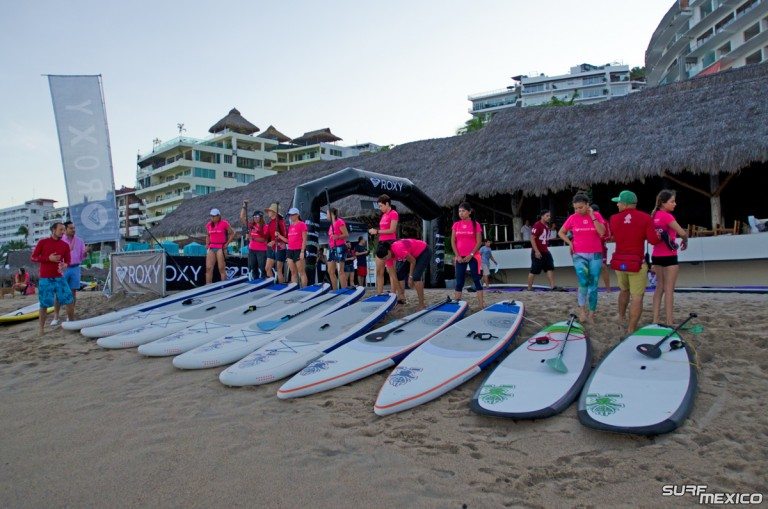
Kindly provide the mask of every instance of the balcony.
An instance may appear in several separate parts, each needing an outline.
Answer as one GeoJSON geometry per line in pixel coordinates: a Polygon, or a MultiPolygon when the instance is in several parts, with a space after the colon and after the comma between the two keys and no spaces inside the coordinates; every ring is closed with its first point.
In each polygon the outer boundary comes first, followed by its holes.
{"type": "Polygon", "coordinates": [[[187,176],[171,180],[157,184],[141,189],[137,189],[136,194],[138,196],[144,198],[148,195],[158,191],[169,189],[177,186],[186,185],[190,183],[188,179],[191,176],[187,176]]]}
{"type": "Polygon", "coordinates": [[[132,203],[127,207],[130,209],[139,209],[141,208],[141,204],[139,203],[132,203]]]}

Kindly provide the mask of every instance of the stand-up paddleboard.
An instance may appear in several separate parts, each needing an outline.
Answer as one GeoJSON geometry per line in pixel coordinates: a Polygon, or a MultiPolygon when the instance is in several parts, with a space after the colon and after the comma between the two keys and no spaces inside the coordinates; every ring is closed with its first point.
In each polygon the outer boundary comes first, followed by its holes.
{"type": "MultiPolygon", "coordinates": [[[[527,290],[528,286],[527,284],[500,283],[492,283],[486,289],[491,290],[522,291],[527,290]]],[[[551,287],[544,285],[537,285],[532,285],[532,290],[537,291],[552,291],[551,287]]]]}
{"type": "Polygon", "coordinates": [[[221,373],[219,379],[224,385],[233,386],[260,385],[284,378],[306,367],[309,363],[368,330],[388,313],[396,303],[396,295],[392,293],[374,296],[346,307],[331,314],[313,319],[280,338],[261,347],[221,373]]]}
{"type": "Polygon", "coordinates": [[[172,315],[168,315],[152,322],[117,334],[98,339],[97,344],[104,348],[119,349],[136,347],[161,338],[207,319],[212,319],[230,311],[240,309],[261,299],[272,293],[268,288],[261,285],[255,285],[253,291],[215,302],[205,306],[200,306],[172,315]]]}
{"type": "Polygon", "coordinates": [[[294,282],[289,284],[276,284],[266,288],[267,295],[251,303],[194,324],[157,340],[139,346],[138,351],[141,355],[152,356],[168,356],[181,354],[206,343],[224,334],[237,327],[254,321],[288,305],[293,304],[307,298],[307,292],[291,292],[298,287],[294,282]]]}
{"type": "Polygon", "coordinates": [[[246,282],[248,277],[243,277],[234,279],[223,281],[187,290],[136,305],[89,318],[62,323],[62,327],[66,330],[79,330],[83,328],[99,325],[115,321],[136,313],[140,313],[159,308],[164,308],[170,305],[187,301],[189,303],[181,305],[189,306],[196,297],[246,282]]]}
{"type": "Polygon", "coordinates": [[[310,364],[280,387],[277,394],[279,398],[284,399],[303,396],[335,388],[366,377],[390,367],[401,361],[412,350],[461,318],[469,307],[465,301],[443,303],[425,313],[421,311],[414,313],[357,338],[328,353],[310,364]],[[382,335],[387,336],[383,339],[378,340],[382,335]]]}
{"type": "Polygon", "coordinates": [[[568,321],[562,321],[549,325],[522,343],[492,370],[474,394],[470,406],[476,413],[519,419],[535,419],[553,416],[565,410],[578,396],[590,372],[592,361],[592,351],[591,344],[582,326],[574,321],[568,334],[568,321]],[[559,361],[563,361],[560,370],[551,366],[552,361],[559,361]],[[567,333],[568,339],[564,344],[567,333]]]}
{"type": "Polygon", "coordinates": [[[506,349],[521,326],[525,306],[519,301],[504,301],[490,306],[454,324],[424,343],[404,358],[389,376],[380,390],[374,408],[376,414],[385,415],[408,409],[432,400],[460,385],[478,374],[506,349]]]}
{"type": "Polygon", "coordinates": [[[669,432],[677,428],[691,412],[697,387],[697,375],[693,360],[693,353],[676,332],[661,347],[660,358],[651,358],[638,352],[637,346],[656,343],[675,330],[666,326],[648,325],[637,330],[611,349],[593,371],[586,384],[579,400],[578,419],[586,426],[600,430],[645,435],[654,435],[669,432]]]}
{"type": "Polygon", "coordinates": [[[94,326],[81,328],[80,333],[87,337],[94,338],[105,337],[148,324],[159,319],[199,307],[209,307],[212,303],[253,291],[273,282],[273,278],[255,280],[250,282],[246,281],[241,283],[177,302],[173,304],[126,316],[117,320],[94,326]]]}
{"type": "Polygon", "coordinates": [[[173,366],[182,369],[202,369],[230,364],[238,361],[262,346],[286,334],[307,321],[320,316],[324,316],[344,307],[360,299],[366,290],[361,287],[336,290],[312,300],[295,304],[256,321],[247,326],[237,328],[223,336],[178,356],[173,359],[173,366]],[[269,320],[280,320],[285,317],[289,317],[277,327],[269,331],[265,331],[259,328],[259,324],[269,320]]]}
{"type": "MultiPolygon", "coordinates": [[[[39,318],[39,312],[40,306],[38,302],[37,302],[8,313],[0,315],[0,324],[9,324],[27,321],[39,318]]],[[[46,309],[48,313],[53,312],[54,308],[52,307],[46,309]]]]}
{"type": "Polygon", "coordinates": [[[675,287],[675,293],[736,293],[759,294],[764,294],[768,293],[768,286],[730,286],[718,287],[707,286],[703,287],[675,287]]]}

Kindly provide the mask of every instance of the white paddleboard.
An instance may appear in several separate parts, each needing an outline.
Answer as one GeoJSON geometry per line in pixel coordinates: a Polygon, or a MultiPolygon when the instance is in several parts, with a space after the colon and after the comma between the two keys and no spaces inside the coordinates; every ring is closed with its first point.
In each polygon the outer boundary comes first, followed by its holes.
{"type": "Polygon", "coordinates": [[[637,330],[611,349],[593,371],[585,385],[579,400],[578,419],[586,426],[601,430],[644,435],[656,435],[674,430],[686,419],[692,409],[697,387],[697,375],[693,360],[693,355],[687,344],[677,349],[672,349],[671,341],[683,339],[677,334],[673,335],[660,347],[663,353],[658,359],[650,358],[637,351],[636,347],[641,344],[654,344],[673,331],[669,326],[649,325],[637,330]]]}
{"type": "MultiPolygon", "coordinates": [[[[0,324],[8,324],[26,321],[39,318],[39,314],[40,306],[38,302],[34,303],[11,312],[1,315],[0,316],[0,324]]],[[[51,313],[55,308],[51,307],[46,310],[51,313]]]]}
{"type": "Polygon", "coordinates": [[[62,323],[62,328],[66,330],[79,330],[83,328],[99,325],[115,321],[135,313],[140,313],[167,306],[173,304],[218,290],[236,285],[247,281],[247,276],[235,279],[223,281],[187,290],[160,298],[93,317],[80,320],[76,320],[62,323]]]}
{"type": "Polygon", "coordinates": [[[280,338],[261,347],[221,373],[219,379],[224,385],[235,386],[260,385],[282,379],[303,369],[312,361],[365,332],[386,315],[396,303],[396,295],[391,293],[373,296],[325,316],[314,319],[280,338]]]}
{"type": "Polygon", "coordinates": [[[389,323],[382,327],[359,337],[341,346],[311,363],[280,387],[277,394],[279,398],[285,399],[303,396],[335,388],[366,377],[392,366],[399,362],[412,350],[461,318],[469,307],[465,301],[445,303],[424,314],[420,311],[389,323]],[[367,341],[366,336],[392,331],[384,340],[376,342],[367,341]],[[421,315],[412,321],[416,315],[421,315]]]}
{"type": "Polygon", "coordinates": [[[262,346],[284,335],[309,320],[332,313],[360,299],[366,290],[361,287],[336,290],[310,300],[291,305],[244,326],[236,328],[232,331],[203,345],[173,358],[173,366],[182,369],[202,369],[230,364],[238,361],[262,346]],[[263,331],[258,325],[267,321],[279,320],[297,313],[301,313],[285,321],[272,331],[263,331]]]}
{"type": "MultiPolygon", "coordinates": [[[[252,291],[193,308],[173,315],[168,315],[147,324],[113,335],[98,339],[97,344],[104,348],[117,349],[132,348],[159,339],[209,318],[213,319],[224,313],[244,307],[267,296],[272,292],[262,283],[253,287],[252,291]]],[[[271,283],[271,279],[263,281],[271,283]]]]}
{"type": "Polygon", "coordinates": [[[178,355],[204,344],[238,326],[246,324],[272,313],[276,310],[303,300],[308,296],[305,292],[291,292],[298,287],[294,282],[289,284],[275,284],[265,289],[268,293],[263,297],[251,303],[194,324],[154,341],[139,346],[138,351],[141,355],[161,357],[165,356],[178,355]]]}
{"type": "Polygon", "coordinates": [[[176,302],[167,306],[152,309],[142,312],[134,313],[114,321],[98,325],[80,328],[80,333],[87,337],[94,338],[106,337],[150,323],[161,318],[202,306],[208,306],[212,303],[223,299],[249,292],[273,281],[273,278],[256,280],[251,282],[247,281],[211,292],[176,302]]]}
{"type": "Polygon", "coordinates": [[[424,343],[404,358],[389,376],[380,390],[374,408],[376,414],[385,415],[415,407],[438,397],[477,375],[505,350],[521,326],[525,307],[520,301],[504,301],[490,306],[454,324],[424,343]]]}
{"type": "Polygon", "coordinates": [[[527,340],[523,342],[492,370],[474,394],[470,406],[476,413],[520,419],[535,419],[548,417],[562,412],[577,398],[590,372],[592,361],[591,343],[582,326],[574,321],[568,340],[564,343],[569,324],[566,320],[546,327],[527,340]],[[550,367],[546,361],[557,357],[564,345],[562,362],[568,371],[563,373],[550,367]]]}

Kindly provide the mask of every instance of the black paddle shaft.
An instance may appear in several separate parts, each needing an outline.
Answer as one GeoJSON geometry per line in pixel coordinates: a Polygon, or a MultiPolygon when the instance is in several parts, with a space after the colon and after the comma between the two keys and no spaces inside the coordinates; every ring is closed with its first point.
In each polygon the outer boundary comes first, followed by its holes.
{"type": "Polygon", "coordinates": [[[637,351],[646,356],[653,358],[659,358],[662,353],[659,347],[668,339],[676,333],[687,323],[692,319],[697,317],[697,313],[690,313],[688,317],[674,329],[655,344],[641,344],[636,347],[637,351]]]}
{"type": "Polygon", "coordinates": [[[568,329],[567,329],[565,337],[563,341],[563,344],[557,356],[562,357],[566,345],[575,320],[576,319],[576,315],[572,313],[569,316],[570,319],[568,323],[568,329]]]}
{"type": "Polygon", "coordinates": [[[447,303],[451,302],[450,296],[445,298],[447,299],[426,309],[409,319],[405,321],[400,322],[395,326],[385,331],[376,333],[372,333],[365,336],[365,340],[371,342],[379,342],[384,340],[385,338],[394,333],[403,326],[417,319],[447,303]]]}

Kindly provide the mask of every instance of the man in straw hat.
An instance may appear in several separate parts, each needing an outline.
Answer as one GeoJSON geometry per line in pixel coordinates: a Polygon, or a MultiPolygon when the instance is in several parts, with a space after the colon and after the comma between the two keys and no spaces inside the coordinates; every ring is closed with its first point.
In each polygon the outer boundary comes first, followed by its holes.
{"type": "Polygon", "coordinates": [[[228,221],[222,219],[221,214],[218,208],[212,208],[210,211],[211,220],[206,224],[206,284],[212,283],[214,266],[218,266],[220,277],[222,281],[227,280],[225,254],[227,245],[232,242],[235,236],[235,232],[228,221]]]}
{"type": "Polygon", "coordinates": [[[266,229],[267,249],[266,277],[271,277],[276,266],[278,282],[284,283],[284,263],[286,259],[286,244],[288,240],[286,225],[284,219],[279,213],[279,203],[273,203],[264,210],[270,219],[266,229]]]}

